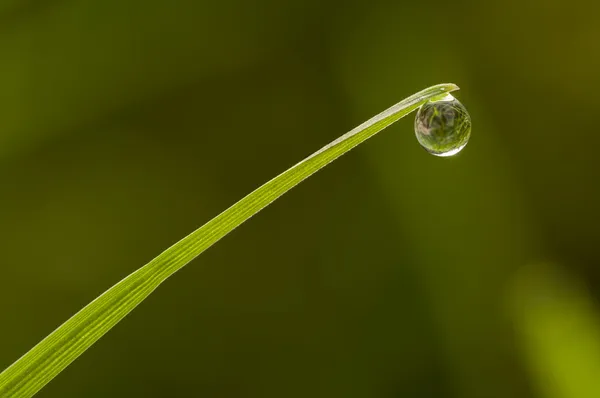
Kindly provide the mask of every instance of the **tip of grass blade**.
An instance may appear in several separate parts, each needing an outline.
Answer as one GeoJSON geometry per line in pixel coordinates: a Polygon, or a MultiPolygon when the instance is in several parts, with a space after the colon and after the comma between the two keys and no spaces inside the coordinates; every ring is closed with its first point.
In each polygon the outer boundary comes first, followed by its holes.
{"type": "Polygon", "coordinates": [[[429,95],[433,95],[432,96],[429,101],[435,101],[440,99],[444,97],[450,93],[454,91],[460,90],[460,87],[455,84],[451,83],[446,83],[444,84],[440,84],[429,88],[423,91],[428,91],[429,95]],[[439,95],[435,95],[435,91],[439,91],[439,95]]]}
{"type": "Polygon", "coordinates": [[[431,87],[434,88],[438,88],[443,91],[448,92],[450,92],[460,90],[460,88],[458,85],[451,83],[443,83],[445,84],[441,84],[431,87]]]}

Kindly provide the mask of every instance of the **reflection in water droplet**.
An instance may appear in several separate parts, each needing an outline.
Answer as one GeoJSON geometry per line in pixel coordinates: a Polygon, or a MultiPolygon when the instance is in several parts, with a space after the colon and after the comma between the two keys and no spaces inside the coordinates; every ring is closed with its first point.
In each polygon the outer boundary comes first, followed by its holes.
{"type": "Polygon", "coordinates": [[[458,153],[467,145],[471,132],[471,119],[465,107],[451,95],[449,94],[439,100],[425,103],[418,111],[415,120],[415,130],[416,136],[420,144],[431,154],[444,157],[452,156],[458,153]]]}

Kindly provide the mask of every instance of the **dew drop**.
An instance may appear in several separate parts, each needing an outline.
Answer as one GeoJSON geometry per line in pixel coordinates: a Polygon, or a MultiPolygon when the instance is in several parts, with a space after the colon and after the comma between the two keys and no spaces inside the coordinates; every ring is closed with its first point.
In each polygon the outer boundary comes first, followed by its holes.
{"type": "Polygon", "coordinates": [[[415,133],[420,145],[433,155],[444,157],[453,156],[462,150],[467,144],[469,140],[471,132],[471,119],[465,107],[456,99],[449,94],[439,100],[426,102],[418,111],[415,120],[415,133]]]}

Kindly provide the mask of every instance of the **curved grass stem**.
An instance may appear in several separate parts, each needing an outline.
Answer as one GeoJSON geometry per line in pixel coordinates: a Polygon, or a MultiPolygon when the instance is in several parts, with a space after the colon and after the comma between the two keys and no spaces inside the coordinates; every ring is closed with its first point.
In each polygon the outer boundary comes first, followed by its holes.
{"type": "Polygon", "coordinates": [[[144,266],[111,288],[67,321],[7,369],[0,374],[0,398],[28,398],[34,395],[128,314],[164,281],[230,232],[302,181],[342,155],[430,100],[438,99],[457,89],[454,84],[442,84],[428,88],[405,99],[340,137],[281,174],[261,186],[198,229],[175,244],[144,266]]]}

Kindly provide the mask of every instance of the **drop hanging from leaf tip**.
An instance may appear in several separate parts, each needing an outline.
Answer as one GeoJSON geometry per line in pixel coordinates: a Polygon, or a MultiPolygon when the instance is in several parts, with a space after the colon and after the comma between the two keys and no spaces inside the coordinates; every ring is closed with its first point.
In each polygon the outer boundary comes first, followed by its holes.
{"type": "Polygon", "coordinates": [[[469,140],[471,132],[471,119],[469,114],[465,107],[451,94],[448,94],[440,99],[427,102],[418,109],[415,119],[415,132],[417,139],[423,148],[433,155],[443,157],[447,157],[455,155],[461,151],[467,144],[469,140]]]}

